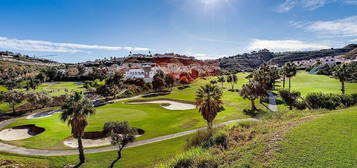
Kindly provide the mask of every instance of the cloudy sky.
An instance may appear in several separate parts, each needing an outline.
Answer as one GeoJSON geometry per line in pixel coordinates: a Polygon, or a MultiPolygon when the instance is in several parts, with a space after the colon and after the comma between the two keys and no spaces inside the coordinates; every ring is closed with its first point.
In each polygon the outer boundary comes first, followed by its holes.
{"type": "Polygon", "coordinates": [[[200,58],[216,58],[266,48],[273,51],[313,50],[334,47],[341,47],[350,43],[357,43],[357,0],[100,0],[0,0],[0,50],[8,50],[64,62],[77,62],[115,56],[126,56],[131,51],[135,53],[155,53],[172,52],[190,55],[200,58]]]}

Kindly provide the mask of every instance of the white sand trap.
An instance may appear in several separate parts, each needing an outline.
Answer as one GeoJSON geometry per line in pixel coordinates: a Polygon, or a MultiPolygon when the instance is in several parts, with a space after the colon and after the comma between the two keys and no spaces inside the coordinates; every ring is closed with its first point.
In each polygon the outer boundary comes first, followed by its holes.
{"type": "MultiPolygon", "coordinates": [[[[82,141],[84,148],[89,148],[93,147],[106,146],[111,144],[111,137],[105,137],[107,138],[95,139],[82,139],[82,141]]],[[[78,146],[78,140],[72,137],[68,138],[63,142],[65,146],[67,146],[71,148],[77,148],[78,146]]],[[[138,137],[142,135],[138,135],[134,137],[138,137]]]]}
{"type": "Polygon", "coordinates": [[[196,106],[192,104],[169,100],[155,100],[151,101],[145,101],[129,102],[126,104],[145,104],[149,103],[156,104],[170,104],[168,105],[161,105],[161,107],[162,107],[169,110],[186,110],[195,109],[196,106]]]}
{"type": "Polygon", "coordinates": [[[58,109],[57,111],[53,111],[43,112],[32,114],[26,117],[26,119],[36,119],[43,118],[51,116],[55,113],[60,112],[58,109]]]}
{"type": "Polygon", "coordinates": [[[5,129],[1,131],[0,132],[0,140],[6,141],[10,141],[26,139],[31,137],[33,136],[28,133],[29,131],[29,129],[18,129],[8,128],[10,129],[5,129]]]}
{"type": "MultiPolygon", "coordinates": [[[[110,145],[111,143],[111,138],[109,137],[105,138],[97,139],[82,139],[83,146],[86,148],[95,147],[110,145]]],[[[69,138],[64,141],[64,145],[65,145],[72,148],[77,148],[78,146],[78,140],[72,137],[70,138],[69,138]]]]}

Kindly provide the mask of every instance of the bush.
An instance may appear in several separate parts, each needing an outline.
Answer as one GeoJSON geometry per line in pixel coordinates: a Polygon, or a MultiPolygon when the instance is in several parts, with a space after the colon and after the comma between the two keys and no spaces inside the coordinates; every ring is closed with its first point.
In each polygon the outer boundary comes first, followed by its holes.
{"type": "Polygon", "coordinates": [[[305,101],[295,101],[294,106],[296,109],[301,110],[302,110],[306,109],[307,106],[305,101]]]}
{"type": "Polygon", "coordinates": [[[197,168],[218,168],[218,164],[215,160],[209,159],[203,159],[196,162],[198,162],[197,164],[197,168]]]}
{"type": "Polygon", "coordinates": [[[355,95],[343,95],[333,94],[315,93],[311,93],[306,97],[306,101],[310,104],[311,107],[315,109],[319,109],[323,108],[332,110],[334,109],[352,106],[352,105],[356,104],[356,102],[355,95]]]}
{"type": "Polygon", "coordinates": [[[214,146],[221,147],[225,149],[229,148],[228,147],[228,139],[227,135],[223,133],[219,133],[219,134],[212,137],[207,140],[202,142],[202,148],[207,149],[214,146]]]}
{"type": "Polygon", "coordinates": [[[212,131],[203,130],[201,131],[197,131],[197,133],[189,139],[188,139],[186,144],[186,148],[196,147],[201,145],[204,142],[208,140],[212,137],[213,133],[212,131]]]}
{"type": "Polygon", "coordinates": [[[198,165],[204,166],[206,165],[204,164],[215,160],[214,159],[213,156],[210,154],[208,150],[205,150],[201,148],[192,148],[190,149],[185,151],[174,156],[172,159],[166,160],[162,162],[157,165],[155,165],[155,167],[160,168],[171,168],[175,167],[179,168],[194,167],[198,167],[198,165]]]}
{"type": "Polygon", "coordinates": [[[188,168],[192,167],[193,163],[192,159],[189,159],[186,158],[178,160],[178,162],[172,167],[177,168],[188,168]]]}
{"type": "Polygon", "coordinates": [[[300,92],[294,91],[289,92],[288,90],[279,90],[279,94],[280,96],[283,100],[288,106],[298,108],[296,109],[302,110],[306,108],[306,103],[302,101],[299,101],[301,94],[300,92]]]}
{"type": "Polygon", "coordinates": [[[357,93],[355,94],[353,94],[351,95],[353,100],[354,100],[355,104],[357,103],[357,93]]]}

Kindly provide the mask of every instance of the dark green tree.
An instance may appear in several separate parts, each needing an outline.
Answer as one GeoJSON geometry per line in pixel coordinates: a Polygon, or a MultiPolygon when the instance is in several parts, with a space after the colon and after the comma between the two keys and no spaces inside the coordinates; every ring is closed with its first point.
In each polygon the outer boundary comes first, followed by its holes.
{"type": "Polygon", "coordinates": [[[196,105],[203,118],[207,121],[208,129],[211,130],[213,121],[215,118],[218,112],[222,109],[222,105],[223,103],[221,99],[222,99],[222,90],[216,85],[206,84],[208,85],[201,86],[196,93],[196,105]]]}
{"type": "Polygon", "coordinates": [[[84,162],[85,164],[85,158],[82,141],[82,138],[84,134],[84,130],[87,125],[88,125],[87,118],[90,115],[94,115],[95,113],[95,109],[93,106],[92,102],[87,98],[85,98],[81,92],[76,92],[67,99],[62,107],[61,119],[63,122],[67,122],[71,127],[71,130],[72,136],[78,140],[78,144],[79,158],[80,162],[74,167],[80,167],[84,162]]]}

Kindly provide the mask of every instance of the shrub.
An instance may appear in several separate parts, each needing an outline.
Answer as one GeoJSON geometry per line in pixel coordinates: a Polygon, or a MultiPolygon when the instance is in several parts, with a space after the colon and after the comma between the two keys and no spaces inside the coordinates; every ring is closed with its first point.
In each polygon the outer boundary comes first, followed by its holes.
{"type": "Polygon", "coordinates": [[[212,155],[210,155],[209,151],[201,148],[192,148],[188,150],[178,154],[173,157],[172,159],[166,160],[162,162],[157,165],[155,165],[155,167],[160,168],[170,168],[175,167],[179,168],[192,167],[198,167],[198,164],[204,165],[205,160],[214,160],[212,155]]]}
{"type": "Polygon", "coordinates": [[[228,139],[227,135],[223,133],[219,133],[219,134],[212,137],[207,140],[202,142],[202,148],[206,149],[210,148],[214,146],[221,147],[225,149],[229,148],[228,147],[228,139]]]}
{"type": "Polygon", "coordinates": [[[354,105],[356,102],[355,97],[357,96],[353,95],[343,95],[333,94],[315,93],[311,93],[306,97],[306,101],[309,103],[312,108],[317,109],[323,108],[332,110],[333,109],[348,107],[354,105]]]}
{"type": "Polygon", "coordinates": [[[299,92],[293,91],[289,92],[288,90],[279,90],[279,94],[281,98],[282,98],[285,103],[291,107],[297,104],[297,101],[296,100],[300,98],[301,93],[299,92]]]}
{"type": "Polygon", "coordinates": [[[262,114],[265,112],[263,110],[259,109],[253,110],[249,109],[245,109],[243,110],[244,114],[245,114],[252,117],[256,117],[258,114],[262,114]]]}
{"type": "Polygon", "coordinates": [[[297,100],[296,102],[295,100],[294,107],[297,108],[298,110],[302,110],[306,109],[307,106],[305,101],[301,101],[297,100]]]}
{"type": "Polygon", "coordinates": [[[346,107],[349,107],[355,104],[356,102],[352,95],[339,95],[341,99],[341,103],[346,107]]]}
{"type": "Polygon", "coordinates": [[[355,105],[357,102],[357,93],[356,93],[351,95],[353,100],[354,100],[355,105]]]}
{"type": "Polygon", "coordinates": [[[186,144],[186,148],[196,147],[199,146],[205,141],[209,140],[212,136],[213,135],[212,131],[203,130],[201,131],[197,131],[197,133],[189,139],[188,139],[186,144]]]}
{"type": "Polygon", "coordinates": [[[192,159],[183,158],[185,159],[181,159],[177,161],[177,163],[172,167],[177,168],[188,168],[192,167],[193,163],[192,159]]]}
{"type": "Polygon", "coordinates": [[[211,159],[201,159],[203,160],[198,160],[197,163],[197,168],[218,168],[218,164],[215,160],[211,159]]]}

